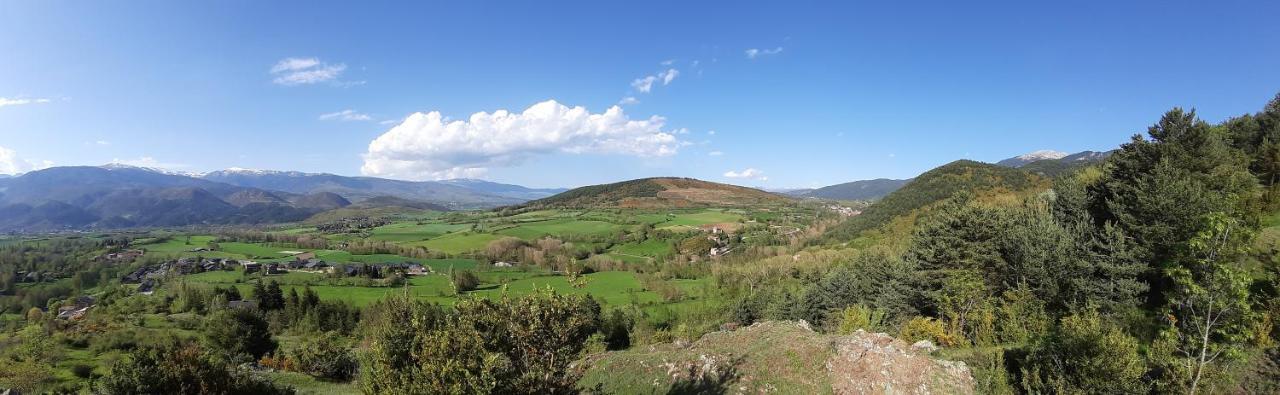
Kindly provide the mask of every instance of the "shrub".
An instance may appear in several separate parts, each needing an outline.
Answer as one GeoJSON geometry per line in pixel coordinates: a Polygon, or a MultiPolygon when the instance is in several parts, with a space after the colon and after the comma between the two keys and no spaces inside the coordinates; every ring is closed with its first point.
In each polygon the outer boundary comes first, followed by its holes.
{"type": "Polygon", "coordinates": [[[877,331],[883,326],[885,318],[885,314],[882,310],[874,309],[861,305],[855,305],[845,308],[840,315],[840,320],[838,328],[838,333],[843,334],[850,334],[859,329],[870,331],[877,331]]]}
{"type": "Polygon", "coordinates": [[[480,282],[477,276],[472,271],[467,270],[453,272],[452,281],[456,291],[459,293],[468,292],[476,289],[480,282]]]}
{"type": "Polygon", "coordinates": [[[1115,327],[1104,323],[1096,311],[1089,311],[1064,317],[1058,327],[1031,348],[1023,374],[1024,389],[1031,393],[1145,393],[1149,390],[1141,378],[1146,371],[1143,359],[1139,356],[1137,340],[1115,327]]]}
{"type": "Polygon", "coordinates": [[[312,376],[340,380],[348,380],[353,376],[357,367],[357,362],[351,353],[347,345],[337,333],[331,332],[306,340],[292,352],[292,358],[296,363],[297,369],[312,376]]]}
{"type": "Polygon", "coordinates": [[[268,323],[259,312],[238,308],[223,310],[209,316],[206,321],[204,332],[209,343],[217,349],[224,351],[228,356],[247,355],[256,360],[276,349],[277,345],[271,336],[268,323]]]}
{"type": "Polygon", "coordinates": [[[110,372],[99,383],[99,389],[108,394],[289,394],[295,392],[290,388],[276,386],[269,382],[231,368],[226,359],[215,353],[209,353],[194,342],[169,341],[162,345],[141,347],[128,358],[113,365],[110,372]]]}
{"type": "Polygon", "coordinates": [[[945,325],[940,321],[936,319],[927,317],[915,317],[903,324],[901,328],[899,337],[908,342],[916,342],[922,340],[929,340],[934,343],[941,346],[953,346],[957,344],[957,339],[947,332],[945,325]]]}

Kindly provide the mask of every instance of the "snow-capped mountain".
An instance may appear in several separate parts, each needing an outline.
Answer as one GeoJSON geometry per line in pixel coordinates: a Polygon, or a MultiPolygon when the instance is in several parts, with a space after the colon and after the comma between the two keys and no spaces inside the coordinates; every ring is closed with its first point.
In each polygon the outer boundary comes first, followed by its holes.
{"type": "Polygon", "coordinates": [[[1028,153],[1002,160],[995,164],[1008,167],[1020,167],[1026,164],[1042,160],[1055,159],[1061,159],[1070,155],[1065,152],[1050,150],[1040,150],[1028,153]]]}

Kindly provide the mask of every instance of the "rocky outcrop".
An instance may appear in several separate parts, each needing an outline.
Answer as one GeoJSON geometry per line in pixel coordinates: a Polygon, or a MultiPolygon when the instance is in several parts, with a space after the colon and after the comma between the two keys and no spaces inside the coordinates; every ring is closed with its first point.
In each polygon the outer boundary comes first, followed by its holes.
{"type": "Polygon", "coordinates": [[[744,394],[752,393],[921,394],[973,394],[974,380],[964,363],[938,360],[929,356],[936,347],[927,342],[909,344],[885,334],[860,331],[848,336],[815,333],[806,322],[794,322],[764,322],[741,328],[710,333],[695,341],[633,347],[629,350],[597,354],[580,361],[585,371],[580,385],[584,389],[604,393],[721,393],[744,394]]]}
{"type": "Polygon", "coordinates": [[[834,353],[827,361],[827,372],[831,380],[833,392],[840,394],[972,394],[974,385],[972,376],[967,366],[962,362],[935,360],[927,355],[935,348],[931,343],[919,342],[912,345],[883,333],[870,333],[859,330],[850,336],[837,338],[834,343],[834,353]]]}

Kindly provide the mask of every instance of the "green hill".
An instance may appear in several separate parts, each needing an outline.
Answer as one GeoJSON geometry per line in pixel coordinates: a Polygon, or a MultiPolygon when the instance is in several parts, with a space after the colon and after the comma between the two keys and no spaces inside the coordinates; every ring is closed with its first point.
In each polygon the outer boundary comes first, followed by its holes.
{"type": "Polygon", "coordinates": [[[862,180],[828,186],[805,192],[797,196],[825,199],[842,200],[873,200],[881,198],[889,194],[911,181],[909,180],[882,179],[862,180]]]}
{"type": "Polygon", "coordinates": [[[529,202],[519,207],[540,208],[626,207],[631,208],[649,208],[715,206],[745,206],[782,203],[791,200],[786,197],[752,188],[717,183],[688,178],[645,178],[610,184],[596,185],[577,188],[546,198],[529,202]]]}
{"type": "Polygon", "coordinates": [[[953,196],[961,192],[972,192],[976,194],[995,191],[1020,191],[1047,186],[1045,177],[1018,169],[966,160],[958,160],[925,172],[902,187],[873,204],[860,214],[834,227],[827,232],[827,239],[833,241],[846,241],[857,237],[861,232],[881,227],[894,219],[953,196]]]}

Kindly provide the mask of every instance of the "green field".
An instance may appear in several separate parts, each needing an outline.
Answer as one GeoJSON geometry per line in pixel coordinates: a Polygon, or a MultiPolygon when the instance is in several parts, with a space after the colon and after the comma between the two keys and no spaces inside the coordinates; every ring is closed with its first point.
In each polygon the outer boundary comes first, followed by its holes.
{"type": "MultiPolygon", "coordinates": [[[[253,283],[261,279],[278,282],[286,293],[295,288],[300,292],[307,284],[321,298],[327,300],[342,300],[358,306],[363,306],[391,295],[407,293],[443,305],[451,305],[458,300],[448,276],[448,267],[442,267],[437,274],[410,277],[408,287],[368,287],[348,285],[329,285],[330,278],[323,274],[300,272],[290,272],[279,275],[264,276],[257,274],[246,276],[239,271],[213,271],[185,276],[183,280],[194,283],[222,286],[235,286],[246,297],[250,297],[253,283]]],[[[632,272],[600,272],[586,275],[587,283],[583,288],[573,288],[564,276],[514,269],[483,271],[477,273],[482,282],[479,288],[462,297],[498,298],[505,292],[513,297],[551,288],[559,293],[591,295],[605,305],[650,304],[662,301],[657,294],[644,290],[632,272]]],[[[463,270],[464,266],[457,266],[454,270],[463,270]]],[[[442,260],[437,264],[442,265],[449,263],[442,260]]]]}
{"type": "Polygon", "coordinates": [[[624,255],[650,257],[660,257],[668,255],[673,252],[669,242],[659,239],[650,239],[643,242],[635,243],[620,244],[613,247],[610,251],[611,255],[624,255]]]}
{"type": "Polygon", "coordinates": [[[663,223],[658,227],[693,226],[694,227],[709,224],[736,222],[744,218],[742,215],[721,210],[708,209],[700,212],[686,213],[678,213],[674,216],[670,216],[668,220],[663,223]]]}
{"type": "Polygon", "coordinates": [[[397,242],[408,242],[425,240],[443,235],[449,233],[470,228],[471,224],[428,223],[419,225],[415,222],[400,222],[374,228],[370,233],[369,239],[374,240],[397,242]]]}
{"type": "Polygon", "coordinates": [[[451,254],[457,254],[465,252],[482,250],[486,247],[488,243],[501,237],[500,236],[484,233],[457,232],[459,233],[452,233],[421,242],[409,243],[409,245],[416,245],[425,247],[431,250],[439,251],[451,254]]]}
{"type": "Polygon", "coordinates": [[[496,233],[516,237],[526,240],[534,240],[546,236],[569,235],[608,235],[616,231],[621,226],[608,222],[589,220],[557,219],[553,220],[525,223],[515,227],[500,230],[496,233]]]}

